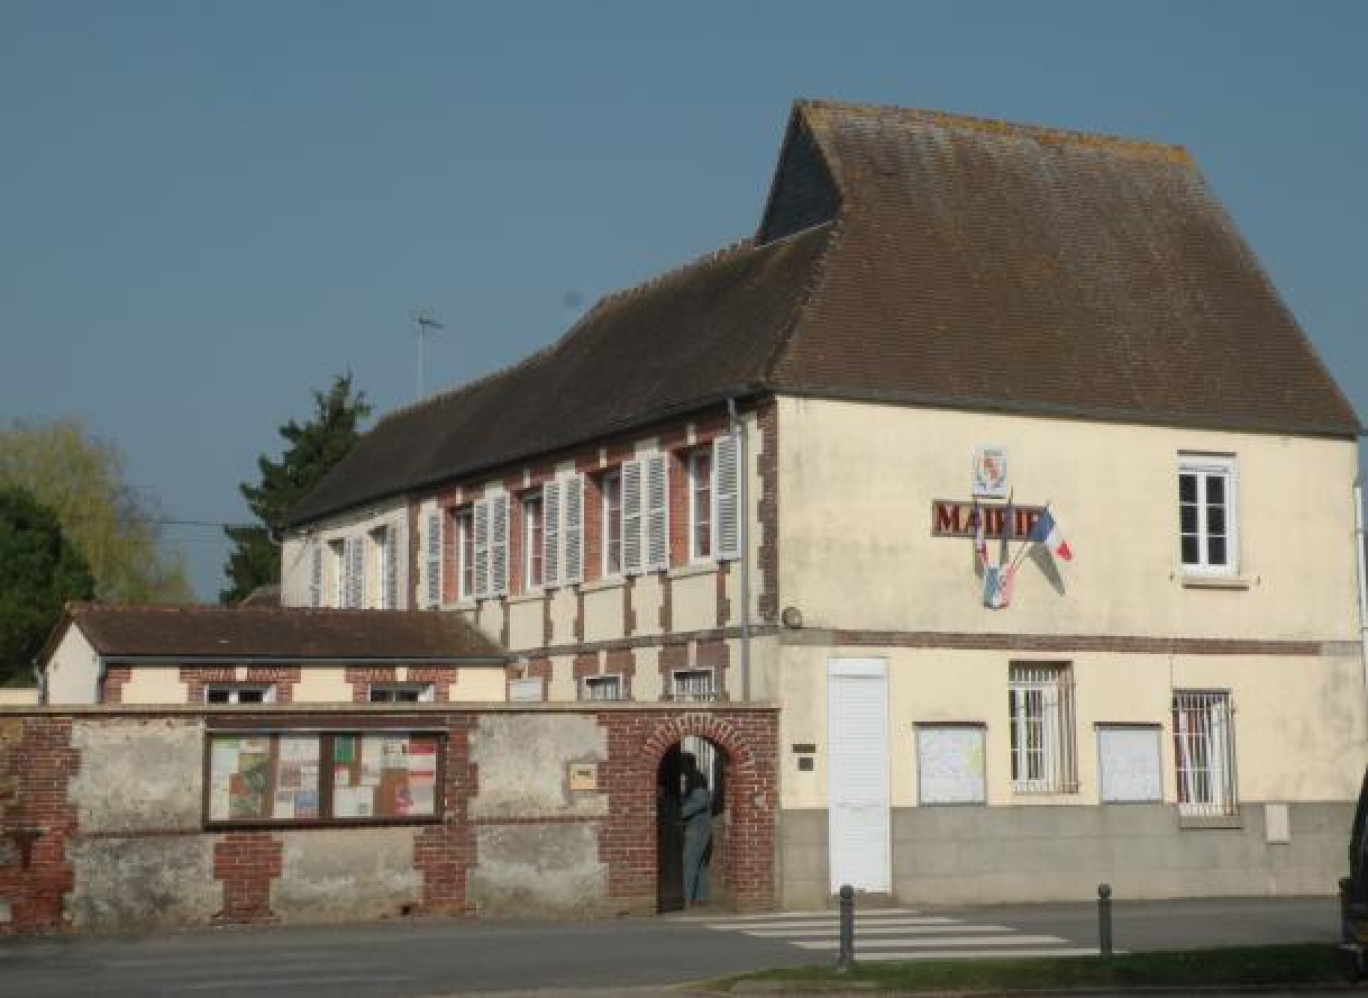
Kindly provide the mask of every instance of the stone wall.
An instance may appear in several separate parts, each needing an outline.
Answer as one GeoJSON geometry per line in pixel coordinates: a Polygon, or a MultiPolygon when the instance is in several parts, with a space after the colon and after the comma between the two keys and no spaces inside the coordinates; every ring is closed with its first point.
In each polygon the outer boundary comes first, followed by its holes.
{"type": "Polygon", "coordinates": [[[232,709],[103,707],[10,709],[0,712],[0,934],[47,932],[124,932],[261,922],[332,922],[427,914],[513,915],[650,913],[656,906],[656,772],[664,753],[686,735],[705,736],[723,747],[729,759],[724,851],[735,858],[718,888],[744,909],[774,905],[777,710],[768,706],[568,705],[497,705],[482,709],[273,706],[232,709]],[[346,825],[206,827],[205,738],[210,731],[260,731],[436,730],[444,733],[444,814],[437,820],[346,825]],[[571,788],[569,764],[589,765],[597,780],[593,788],[571,788]]]}

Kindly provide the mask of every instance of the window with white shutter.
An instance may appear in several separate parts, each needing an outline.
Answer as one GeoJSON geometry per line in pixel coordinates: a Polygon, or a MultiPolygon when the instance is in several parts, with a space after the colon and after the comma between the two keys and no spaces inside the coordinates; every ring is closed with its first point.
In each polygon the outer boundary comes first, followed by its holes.
{"type": "Polygon", "coordinates": [[[740,466],[739,441],[737,435],[728,435],[715,439],[714,444],[714,488],[715,506],[714,515],[716,543],[714,549],[719,560],[739,559],[741,552],[740,466]]]}
{"type": "Polygon", "coordinates": [[[621,472],[622,544],[622,571],[627,574],[639,574],[642,569],[642,463],[635,460],[623,464],[621,472]]]}
{"type": "Polygon", "coordinates": [[[564,513],[563,531],[564,539],[564,550],[563,581],[566,585],[581,583],[583,576],[583,476],[578,474],[563,481],[562,486],[564,513]]]}
{"type": "Polygon", "coordinates": [[[365,536],[347,538],[347,607],[355,609],[365,608],[366,596],[365,573],[365,536]]]}
{"type": "Polygon", "coordinates": [[[650,571],[669,569],[668,460],[665,454],[655,453],[644,459],[645,553],[645,570],[650,571]]]}
{"type": "Polygon", "coordinates": [[[489,545],[490,531],[489,527],[490,509],[489,502],[484,499],[474,504],[473,512],[474,556],[474,597],[483,598],[490,596],[490,554],[489,545]]]}
{"type": "Polygon", "coordinates": [[[442,538],[443,513],[438,510],[429,513],[426,519],[425,556],[426,608],[434,609],[441,605],[441,589],[442,581],[441,572],[443,536],[442,538]]]}
{"type": "Polygon", "coordinates": [[[562,491],[560,481],[550,481],[542,489],[543,515],[543,586],[548,589],[559,586],[561,582],[561,528],[562,512],[561,499],[562,491]]]}
{"type": "Polygon", "coordinates": [[[490,596],[501,596],[507,594],[509,573],[508,556],[509,500],[508,494],[499,494],[489,500],[489,548],[490,596]]]}
{"type": "Polygon", "coordinates": [[[310,556],[311,560],[309,593],[310,597],[310,605],[315,608],[320,607],[322,603],[323,577],[323,548],[321,542],[314,540],[310,542],[310,556]]]}

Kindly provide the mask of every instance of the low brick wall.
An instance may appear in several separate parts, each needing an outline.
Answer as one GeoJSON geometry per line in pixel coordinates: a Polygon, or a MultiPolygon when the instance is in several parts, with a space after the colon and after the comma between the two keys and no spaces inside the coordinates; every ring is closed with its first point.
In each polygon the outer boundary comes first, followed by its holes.
{"type": "Polygon", "coordinates": [[[729,857],[717,888],[739,909],[766,909],[775,905],[777,709],[768,706],[601,704],[423,706],[187,708],[8,708],[0,711],[0,934],[55,932],[128,932],[218,924],[363,920],[412,914],[519,915],[650,913],[657,907],[656,788],[658,764],[667,750],[689,734],[709,738],[727,754],[726,820],[719,823],[718,852],[729,857]],[[382,727],[396,732],[415,727],[443,734],[443,811],[440,821],[393,821],[351,825],[208,828],[206,822],[206,737],[217,731],[347,731],[382,727]],[[588,764],[596,781],[592,789],[571,789],[569,764],[588,764]]]}

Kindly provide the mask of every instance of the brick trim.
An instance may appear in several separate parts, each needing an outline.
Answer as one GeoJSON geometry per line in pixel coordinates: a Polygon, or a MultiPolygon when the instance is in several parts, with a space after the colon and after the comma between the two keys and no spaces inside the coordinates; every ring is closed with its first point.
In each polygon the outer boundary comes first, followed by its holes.
{"type": "Polygon", "coordinates": [[[215,921],[225,923],[268,923],[278,921],[270,906],[271,882],[280,876],[283,866],[283,842],[271,834],[262,832],[231,832],[218,839],[214,846],[214,879],[223,882],[223,907],[215,916],[215,921]]]}
{"type": "Polygon", "coordinates": [[[780,605],[779,582],[779,442],[778,407],[773,397],[767,397],[757,406],[756,415],[760,440],[759,452],[756,456],[760,485],[760,494],[755,508],[760,535],[757,549],[758,573],[760,581],[758,612],[761,622],[777,623],[780,605]]]}

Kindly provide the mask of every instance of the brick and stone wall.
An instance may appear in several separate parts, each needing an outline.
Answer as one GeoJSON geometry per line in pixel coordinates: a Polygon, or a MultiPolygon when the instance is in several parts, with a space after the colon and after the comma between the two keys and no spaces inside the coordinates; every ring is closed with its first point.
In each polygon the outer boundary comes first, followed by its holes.
{"type": "Polygon", "coordinates": [[[775,904],[777,710],[770,706],[589,704],[501,705],[475,711],[427,704],[392,708],[274,706],[210,710],[202,707],[9,708],[0,712],[0,934],[60,932],[124,932],[225,924],[344,921],[412,915],[643,914],[656,910],[656,792],[658,767],[666,752],[688,734],[708,738],[727,758],[726,819],[719,822],[717,853],[729,857],[717,891],[745,910],[775,904]],[[204,821],[205,737],[212,730],[245,730],[437,729],[445,734],[444,814],[438,822],[206,830],[204,821]],[[569,763],[593,763],[598,778],[594,789],[570,789],[569,763]]]}

